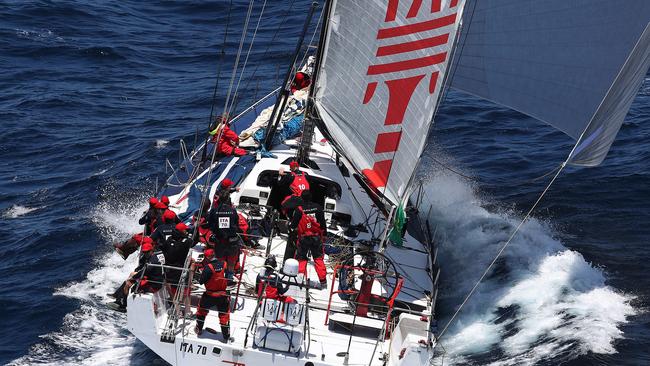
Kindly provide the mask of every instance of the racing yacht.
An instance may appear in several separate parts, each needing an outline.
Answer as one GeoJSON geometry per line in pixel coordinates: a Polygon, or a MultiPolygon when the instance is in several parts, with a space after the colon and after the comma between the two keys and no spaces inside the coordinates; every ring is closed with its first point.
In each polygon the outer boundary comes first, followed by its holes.
{"type": "MultiPolygon", "coordinates": [[[[589,166],[602,162],[650,64],[649,4],[640,0],[624,7],[608,2],[569,5],[564,1],[390,0],[384,1],[330,0],[323,7],[318,45],[314,57],[300,65],[303,34],[282,86],[227,121],[250,153],[242,156],[221,156],[210,140],[186,156],[159,193],[170,197],[171,207],[184,222],[191,223],[193,216],[205,216],[202,201],[212,199],[221,181],[228,178],[237,186],[231,201],[246,220],[259,246],[242,247],[239,270],[235,275],[235,285],[229,287],[231,338],[220,335],[217,312],[210,311],[201,335],[194,333],[196,305],[205,288],[193,280],[193,263],[201,262],[204,246],[197,243],[188,256],[175,297],[164,287],[155,293],[142,292],[135,285],[128,297],[128,329],[144,344],[172,365],[428,365],[434,356],[439,332],[436,320],[439,272],[436,248],[416,175],[437,107],[449,86],[489,99],[547,122],[577,140],[556,176],[566,164],[589,166]],[[311,262],[305,275],[296,273],[291,258],[284,258],[288,224],[279,207],[287,193],[276,182],[294,160],[307,175],[313,200],[326,211],[327,235],[325,246],[327,285],[321,287],[311,262]],[[264,262],[272,255],[285,265],[279,274],[295,304],[263,297],[256,289],[256,277],[264,271],[264,262]],[[299,71],[311,77],[310,87],[292,93],[291,82],[299,71]]],[[[316,2],[304,23],[309,28],[316,2]]],[[[224,115],[235,115],[226,102],[224,115]]]]}

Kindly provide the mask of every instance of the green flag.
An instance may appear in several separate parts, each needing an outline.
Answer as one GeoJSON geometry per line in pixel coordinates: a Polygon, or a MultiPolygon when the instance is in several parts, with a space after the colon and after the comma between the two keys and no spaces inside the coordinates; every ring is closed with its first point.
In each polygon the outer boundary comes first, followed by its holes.
{"type": "Polygon", "coordinates": [[[402,234],[406,219],[406,216],[402,204],[397,209],[393,221],[393,228],[389,234],[389,238],[394,245],[398,246],[402,246],[403,243],[402,234]]]}

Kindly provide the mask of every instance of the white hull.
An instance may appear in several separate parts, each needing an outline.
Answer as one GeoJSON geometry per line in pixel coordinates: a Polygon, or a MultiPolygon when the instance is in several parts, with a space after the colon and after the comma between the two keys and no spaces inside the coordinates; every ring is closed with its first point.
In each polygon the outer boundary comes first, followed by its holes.
{"type": "MultiPolygon", "coordinates": [[[[384,254],[391,259],[404,280],[403,287],[396,300],[403,312],[389,324],[379,319],[356,317],[349,313],[351,305],[334,294],[330,303],[330,290],[339,286],[338,280],[332,284],[334,275],[327,255],[325,261],[328,266],[328,288],[321,290],[311,289],[308,307],[308,329],[303,318],[295,327],[257,317],[247,337],[247,330],[254,316],[258,301],[250,289],[254,287],[256,277],[264,261],[264,251],[248,251],[245,262],[240,295],[231,294],[232,303],[237,296],[236,310],[230,314],[231,336],[235,339],[227,343],[222,341],[216,310],[210,311],[204,327],[216,330],[217,334],[205,331],[198,337],[194,332],[195,321],[191,318],[178,320],[173,343],[162,342],[161,338],[170,312],[166,305],[167,293],[164,289],[156,294],[133,294],[128,297],[128,329],[141,341],[162,358],[173,365],[252,365],[256,366],[285,365],[427,365],[432,355],[433,343],[430,331],[437,290],[437,270],[433,263],[434,259],[428,247],[407,233],[403,248],[388,246],[384,254]],[[386,337],[379,336],[387,324],[393,331],[386,337]],[[266,333],[257,331],[258,327],[263,330],[281,328],[262,337],[266,333]],[[292,341],[292,352],[280,351],[292,341]],[[353,329],[352,334],[333,324],[353,329]]],[[[369,229],[367,233],[361,232],[354,240],[368,240],[379,237],[384,230],[385,220],[373,206],[373,202],[351,173],[345,176],[336,164],[334,151],[316,131],[311,158],[320,169],[304,169],[309,175],[337,183],[341,188],[341,196],[324,200],[336,213],[350,215],[352,224],[365,222],[369,229]]],[[[260,159],[239,185],[241,191],[233,194],[233,204],[259,198],[259,205],[266,205],[270,187],[258,186],[258,176],[266,171],[277,171],[281,166],[288,170],[288,166],[281,163],[296,155],[297,142],[290,140],[271,151],[278,159],[260,159]]],[[[271,245],[270,253],[275,254],[281,263],[287,235],[277,235],[270,244],[263,238],[259,244],[271,245]]],[[[177,201],[176,211],[185,212],[189,186],[170,198],[173,204],[177,201]]],[[[295,287],[290,295],[303,305],[306,301],[305,290],[295,287]]],[[[388,290],[375,283],[372,292],[377,295],[386,296],[388,290]]],[[[330,233],[341,235],[346,228],[336,225],[329,228],[330,233]]],[[[314,269],[310,263],[307,273],[317,282],[314,269]]],[[[194,301],[202,294],[202,289],[193,289],[194,301]]],[[[225,170],[217,180],[218,183],[227,174],[225,170]]],[[[228,170],[237,164],[234,160],[229,163],[228,170]]]]}

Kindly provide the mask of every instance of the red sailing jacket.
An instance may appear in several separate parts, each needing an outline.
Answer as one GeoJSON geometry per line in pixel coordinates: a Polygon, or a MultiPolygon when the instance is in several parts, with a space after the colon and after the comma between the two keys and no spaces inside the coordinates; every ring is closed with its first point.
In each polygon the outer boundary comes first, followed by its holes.
{"type": "Polygon", "coordinates": [[[208,281],[205,283],[206,293],[211,296],[217,297],[226,295],[227,280],[224,275],[225,269],[223,265],[219,266],[215,268],[214,263],[209,262],[204,270],[210,270],[212,274],[208,281]]]}
{"type": "Polygon", "coordinates": [[[303,191],[311,189],[310,188],[308,181],[307,181],[305,173],[301,172],[298,174],[292,171],[291,173],[294,178],[291,184],[290,183],[290,188],[294,195],[299,196],[301,195],[303,191]]]}
{"type": "Polygon", "coordinates": [[[309,236],[322,236],[322,230],[316,218],[305,213],[300,205],[297,209],[301,211],[302,217],[301,217],[297,227],[298,238],[309,236]]]}

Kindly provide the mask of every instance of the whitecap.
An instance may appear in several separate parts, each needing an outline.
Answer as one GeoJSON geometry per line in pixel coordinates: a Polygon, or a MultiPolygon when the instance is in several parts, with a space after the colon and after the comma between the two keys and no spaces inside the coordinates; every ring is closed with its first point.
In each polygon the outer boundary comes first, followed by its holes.
{"type": "Polygon", "coordinates": [[[61,329],[42,336],[44,341],[31,347],[28,354],[10,363],[12,365],[48,364],[55,365],[93,365],[102,364],[125,365],[134,363],[133,355],[143,352],[146,347],[136,342],[134,337],[126,329],[126,317],[106,307],[107,302],[112,301],[106,294],[112,293],[137,265],[137,255],[132,255],[125,261],[112,250],[112,243],[126,238],[142,229],[137,223],[139,217],[147,207],[146,195],[137,200],[120,200],[124,197],[113,195],[111,201],[100,203],[90,215],[93,222],[99,229],[105,245],[110,249],[95,259],[95,268],[90,271],[83,280],[67,284],[55,290],[54,295],[81,300],[80,308],[66,315],[61,329]]]}
{"type": "Polygon", "coordinates": [[[7,210],[5,212],[3,216],[6,218],[17,218],[23,216],[32,212],[40,209],[44,207],[28,207],[20,205],[13,205],[7,210]]]}
{"type": "MultiPolygon", "coordinates": [[[[633,296],[622,293],[607,285],[604,271],[592,265],[578,252],[567,248],[557,239],[554,230],[546,223],[533,218],[524,225],[497,264],[498,271],[488,276],[462,310],[456,321],[441,341],[446,350],[445,363],[463,363],[473,356],[480,359],[484,353],[499,351],[504,356],[492,364],[499,365],[533,364],[560,355],[571,357],[588,353],[608,354],[615,353],[615,341],[624,337],[620,327],[638,311],[631,306],[633,296]]],[[[520,220],[519,214],[508,212],[490,212],[482,207],[482,202],[469,184],[454,176],[434,175],[427,187],[426,208],[432,207],[430,223],[437,233],[440,264],[442,268],[440,306],[443,313],[439,323],[441,329],[488,265],[520,220]]]]}
{"type": "Polygon", "coordinates": [[[167,146],[169,142],[169,140],[159,139],[157,141],[156,139],[155,146],[156,148],[161,149],[167,146]]]}

